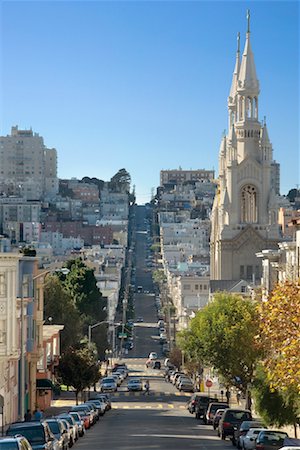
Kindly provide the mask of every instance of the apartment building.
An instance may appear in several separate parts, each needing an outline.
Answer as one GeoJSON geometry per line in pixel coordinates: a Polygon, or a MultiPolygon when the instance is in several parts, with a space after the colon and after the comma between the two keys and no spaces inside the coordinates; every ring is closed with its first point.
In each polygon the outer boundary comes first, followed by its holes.
{"type": "Polygon", "coordinates": [[[12,127],[10,135],[0,137],[0,190],[7,195],[17,195],[28,200],[39,200],[43,198],[50,198],[56,195],[58,191],[57,164],[57,153],[55,149],[48,149],[44,144],[43,138],[31,130],[20,130],[17,126],[12,127]]]}
{"type": "Polygon", "coordinates": [[[37,361],[41,357],[42,345],[43,301],[43,280],[45,273],[39,273],[37,267],[37,259],[32,257],[25,257],[20,254],[8,253],[0,253],[0,393],[4,399],[5,405],[3,419],[4,425],[20,418],[22,419],[27,408],[34,409],[36,404],[36,375],[37,361]]]}
{"type": "Polygon", "coordinates": [[[203,169],[191,170],[174,169],[170,170],[160,170],[160,186],[168,184],[182,184],[186,182],[204,181],[208,180],[212,181],[215,175],[214,170],[207,170],[203,169]]]}

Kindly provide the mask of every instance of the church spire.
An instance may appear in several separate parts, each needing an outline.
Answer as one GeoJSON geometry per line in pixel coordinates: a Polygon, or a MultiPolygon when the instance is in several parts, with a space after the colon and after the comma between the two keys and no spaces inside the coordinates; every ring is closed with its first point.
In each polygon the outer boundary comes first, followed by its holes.
{"type": "Polygon", "coordinates": [[[231,87],[229,97],[231,101],[232,102],[233,102],[236,94],[237,83],[239,75],[240,67],[240,33],[238,33],[237,36],[237,43],[236,60],[233,75],[231,87]]]}
{"type": "Polygon", "coordinates": [[[238,80],[238,90],[241,94],[242,92],[246,95],[251,95],[251,96],[259,94],[259,82],[257,78],[254,57],[251,47],[250,38],[250,13],[248,9],[247,14],[247,26],[246,41],[241,63],[238,80]]]}

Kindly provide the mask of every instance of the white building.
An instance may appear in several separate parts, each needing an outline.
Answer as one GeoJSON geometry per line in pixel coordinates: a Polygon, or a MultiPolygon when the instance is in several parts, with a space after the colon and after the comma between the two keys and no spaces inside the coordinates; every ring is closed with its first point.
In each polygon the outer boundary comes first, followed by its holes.
{"type": "Polygon", "coordinates": [[[20,130],[16,127],[12,127],[10,135],[0,137],[0,190],[8,195],[20,195],[24,198],[30,200],[39,200],[43,198],[52,198],[58,191],[57,164],[57,153],[55,149],[50,149],[46,148],[42,137],[30,130],[20,130]]]}
{"type": "Polygon", "coordinates": [[[227,135],[222,138],[219,156],[219,165],[218,192],[215,198],[212,212],[211,251],[211,279],[216,280],[259,280],[261,275],[261,268],[257,261],[256,253],[265,248],[276,248],[280,237],[277,217],[279,201],[278,194],[278,174],[279,168],[273,159],[273,149],[269,137],[265,119],[262,124],[259,120],[259,97],[260,89],[250,42],[250,19],[248,15],[248,27],[244,52],[240,61],[239,37],[234,73],[228,101],[229,130],[227,135]]]}

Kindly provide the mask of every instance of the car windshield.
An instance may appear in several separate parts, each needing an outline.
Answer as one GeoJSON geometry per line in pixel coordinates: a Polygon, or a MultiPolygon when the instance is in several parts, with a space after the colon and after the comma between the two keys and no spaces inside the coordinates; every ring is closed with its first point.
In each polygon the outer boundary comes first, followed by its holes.
{"type": "Polygon", "coordinates": [[[102,383],[114,383],[115,381],[115,379],[113,378],[106,378],[104,379],[103,379],[102,383]]]}
{"type": "Polygon", "coordinates": [[[224,418],[225,421],[230,422],[239,421],[250,420],[251,418],[251,413],[250,413],[246,411],[240,411],[236,410],[234,411],[228,411],[226,418],[224,418]]]}
{"type": "Polygon", "coordinates": [[[17,442],[0,442],[0,449],[3,450],[18,450],[18,446],[17,442]]]}
{"type": "Polygon", "coordinates": [[[275,431],[276,432],[269,431],[267,432],[262,432],[259,438],[260,442],[268,443],[267,442],[273,443],[283,441],[287,436],[287,434],[283,432],[275,431]]]}
{"type": "Polygon", "coordinates": [[[14,427],[14,428],[7,431],[8,436],[9,435],[13,435],[20,434],[27,438],[30,443],[33,444],[45,443],[45,438],[44,429],[41,425],[37,427],[14,427]]]}
{"type": "Polygon", "coordinates": [[[55,434],[59,434],[60,432],[60,430],[58,422],[54,421],[47,421],[48,425],[49,426],[51,431],[55,434]]]}

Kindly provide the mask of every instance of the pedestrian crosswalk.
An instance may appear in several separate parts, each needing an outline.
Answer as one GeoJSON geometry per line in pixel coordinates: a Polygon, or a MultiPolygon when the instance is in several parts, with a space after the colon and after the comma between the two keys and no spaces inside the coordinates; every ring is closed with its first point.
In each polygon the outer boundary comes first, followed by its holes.
{"type": "MultiPolygon", "coordinates": [[[[174,396],[179,397],[191,397],[192,393],[180,392],[159,392],[155,391],[150,393],[151,396],[158,397],[174,396]]],[[[139,397],[144,395],[144,391],[136,392],[130,392],[120,391],[114,393],[113,396],[115,398],[124,397],[122,396],[129,397],[139,397]]]]}
{"type": "MultiPolygon", "coordinates": [[[[155,402],[142,402],[137,405],[136,403],[112,402],[112,409],[121,410],[141,409],[142,410],[148,409],[153,410],[172,409],[176,409],[185,410],[186,408],[185,404],[180,404],[169,402],[170,403],[164,402],[159,402],[161,403],[155,402]]],[[[52,407],[64,407],[68,408],[75,405],[75,401],[68,399],[60,399],[52,401],[52,407]]]]}

